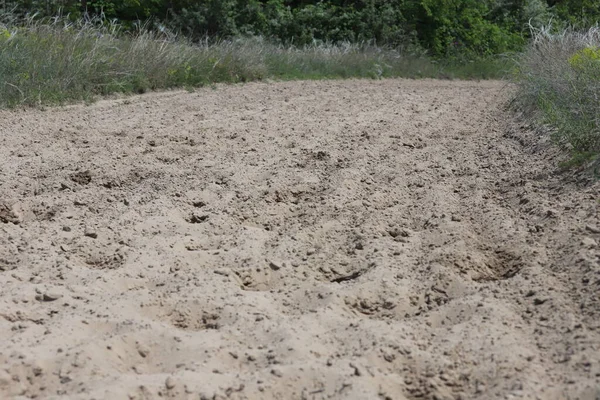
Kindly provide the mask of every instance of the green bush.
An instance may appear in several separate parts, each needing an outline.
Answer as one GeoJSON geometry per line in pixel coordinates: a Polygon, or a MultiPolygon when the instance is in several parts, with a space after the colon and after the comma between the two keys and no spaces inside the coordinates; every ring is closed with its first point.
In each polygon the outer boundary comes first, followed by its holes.
{"type": "Polygon", "coordinates": [[[262,36],[281,43],[300,45],[317,43],[372,42],[381,46],[420,46],[438,57],[461,55],[477,57],[517,50],[524,44],[529,34],[528,23],[538,26],[553,17],[566,23],[589,23],[600,17],[600,3],[589,0],[484,0],[246,0],[4,0],[4,11],[13,10],[22,16],[51,17],[61,13],[75,20],[85,15],[100,16],[108,20],[117,19],[122,26],[133,30],[142,21],[151,20],[153,27],[160,31],[165,28],[179,32],[194,40],[214,39],[229,39],[240,36],[262,36]]]}
{"type": "Polygon", "coordinates": [[[423,0],[421,3],[422,7],[415,19],[420,22],[416,27],[420,40],[424,47],[432,50],[435,54],[450,56],[458,54],[479,55],[499,54],[517,50],[524,44],[524,38],[521,32],[512,30],[496,21],[487,18],[492,10],[488,2],[477,0],[456,0],[452,1],[440,0],[423,0]]]}
{"type": "Polygon", "coordinates": [[[553,1],[555,14],[559,21],[564,21],[567,25],[578,29],[587,28],[596,24],[600,21],[600,3],[596,0],[569,0],[565,1],[553,1]]]}

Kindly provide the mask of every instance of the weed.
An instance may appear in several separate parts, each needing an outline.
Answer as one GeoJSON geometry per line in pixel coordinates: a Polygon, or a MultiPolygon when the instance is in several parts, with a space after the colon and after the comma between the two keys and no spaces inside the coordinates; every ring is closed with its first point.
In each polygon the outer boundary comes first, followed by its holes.
{"type": "Polygon", "coordinates": [[[567,160],[559,164],[559,168],[566,169],[577,168],[583,166],[592,162],[596,160],[597,156],[596,152],[572,152],[571,157],[567,160]]]}

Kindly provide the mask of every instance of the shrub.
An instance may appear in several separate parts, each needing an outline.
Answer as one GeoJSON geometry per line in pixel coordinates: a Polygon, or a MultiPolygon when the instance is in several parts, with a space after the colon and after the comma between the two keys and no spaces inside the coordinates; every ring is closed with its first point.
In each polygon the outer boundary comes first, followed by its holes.
{"type": "Polygon", "coordinates": [[[598,70],[600,67],[600,49],[593,47],[586,47],[581,50],[577,52],[569,58],[569,63],[573,69],[574,69],[585,74],[589,71],[594,70],[598,70]]]}
{"type": "Polygon", "coordinates": [[[600,30],[597,26],[581,33],[570,28],[555,34],[548,28],[535,31],[533,40],[519,61],[519,67],[516,76],[519,89],[515,103],[531,117],[553,128],[553,136],[556,142],[573,150],[575,155],[586,154],[587,159],[591,153],[596,154],[600,152],[600,30]]]}

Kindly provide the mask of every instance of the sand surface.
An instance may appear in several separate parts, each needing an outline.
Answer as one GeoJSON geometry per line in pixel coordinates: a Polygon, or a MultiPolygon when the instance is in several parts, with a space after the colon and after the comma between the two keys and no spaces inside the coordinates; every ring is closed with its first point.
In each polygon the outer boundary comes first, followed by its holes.
{"type": "Polygon", "coordinates": [[[404,80],[352,81],[261,83],[155,94],[45,110],[0,111],[0,399],[91,399],[600,399],[600,256],[599,185],[580,174],[558,170],[561,155],[502,111],[508,90],[501,82],[408,81],[404,80]]]}

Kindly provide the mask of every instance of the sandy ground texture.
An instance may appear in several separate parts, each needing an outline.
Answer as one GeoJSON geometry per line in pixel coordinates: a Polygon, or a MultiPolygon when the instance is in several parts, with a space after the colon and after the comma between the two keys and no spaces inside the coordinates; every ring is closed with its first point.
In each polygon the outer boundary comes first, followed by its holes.
{"type": "Polygon", "coordinates": [[[498,82],[366,81],[261,83],[106,100],[90,106],[0,112],[0,398],[89,399],[600,399],[600,233],[598,185],[584,175],[558,170],[559,154],[500,110],[508,95],[505,84],[498,82]]]}

